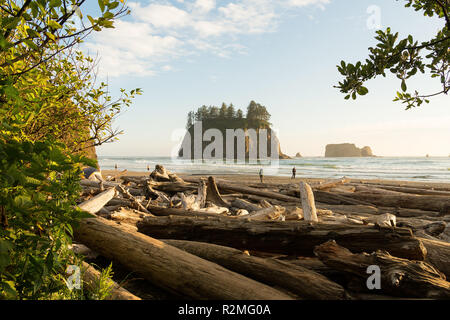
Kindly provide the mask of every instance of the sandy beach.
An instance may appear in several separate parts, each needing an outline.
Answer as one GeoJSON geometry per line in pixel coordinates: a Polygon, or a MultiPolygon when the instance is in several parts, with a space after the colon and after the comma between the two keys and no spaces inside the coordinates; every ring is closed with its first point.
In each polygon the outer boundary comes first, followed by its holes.
{"type": "MultiPolygon", "coordinates": [[[[408,181],[374,179],[373,179],[349,179],[351,183],[360,183],[387,184],[395,186],[411,186],[427,188],[448,188],[450,191],[450,183],[430,182],[408,181]]],[[[301,178],[291,179],[290,177],[280,176],[264,176],[264,183],[281,184],[297,183],[303,181],[310,183],[318,183],[327,181],[327,179],[319,178],[301,178]]],[[[253,183],[260,183],[259,175],[237,174],[229,174],[227,175],[213,175],[216,179],[220,179],[238,183],[250,184],[253,183]]],[[[146,176],[150,174],[150,172],[134,171],[128,171],[123,175],[130,176],[146,176]]],[[[103,170],[101,174],[105,177],[112,175],[118,174],[121,170],[103,170]]],[[[204,175],[197,175],[178,173],[176,174],[183,178],[188,177],[195,177],[197,178],[210,176],[212,174],[204,175]]]]}

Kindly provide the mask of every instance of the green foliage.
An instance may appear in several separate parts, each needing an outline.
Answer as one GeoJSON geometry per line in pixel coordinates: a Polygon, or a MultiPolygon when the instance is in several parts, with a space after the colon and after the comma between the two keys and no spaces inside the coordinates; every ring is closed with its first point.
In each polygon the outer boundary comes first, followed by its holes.
{"type": "Polygon", "coordinates": [[[89,292],[85,293],[85,297],[90,300],[106,300],[110,296],[112,288],[114,283],[112,280],[113,273],[112,268],[112,263],[106,268],[102,269],[100,276],[93,285],[93,288],[90,288],[89,292]]]}
{"type": "Polygon", "coordinates": [[[48,297],[59,290],[65,285],[60,276],[71,258],[71,254],[68,248],[73,225],[79,218],[86,217],[85,213],[73,208],[79,193],[80,164],[90,162],[78,156],[69,156],[64,153],[64,146],[54,141],[43,141],[37,142],[10,140],[11,132],[1,131],[0,136],[0,203],[3,218],[0,234],[0,296],[8,298],[28,298],[35,299],[48,297]]]}
{"type": "Polygon", "coordinates": [[[344,99],[356,99],[358,95],[366,95],[369,91],[364,85],[366,81],[381,75],[385,78],[388,71],[396,76],[400,81],[401,91],[398,91],[394,101],[400,101],[406,105],[406,109],[419,106],[424,102],[429,103],[429,98],[443,93],[447,94],[450,87],[450,74],[449,70],[450,56],[450,20],[449,16],[450,6],[448,0],[407,0],[404,7],[411,7],[418,11],[422,11],[424,16],[431,17],[435,16],[443,20],[445,26],[429,41],[419,43],[410,35],[403,39],[399,39],[399,34],[392,32],[390,28],[385,31],[379,30],[376,37],[377,45],[369,48],[369,58],[364,62],[358,62],[354,64],[343,62],[337,66],[338,70],[345,78],[336,88],[346,95],[344,99]],[[416,90],[412,93],[408,91],[407,80],[419,73],[430,73],[431,78],[439,78],[441,88],[438,92],[430,94],[421,94],[416,90]]]}
{"type": "Polygon", "coordinates": [[[241,109],[236,110],[232,103],[227,106],[224,102],[221,107],[211,106],[208,107],[204,105],[202,107],[198,108],[196,112],[189,112],[188,114],[187,129],[191,128],[195,121],[200,121],[207,122],[205,125],[212,128],[224,129],[225,128],[266,128],[270,127],[270,115],[265,107],[253,101],[251,101],[247,109],[247,113],[246,118],[243,117],[243,113],[241,109]]]}
{"type": "MultiPolygon", "coordinates": [[[[50,1],[36,0],[0,1],[0,299],[79,299],[83,294],[68,290],[64,280],[67,265],[81,262],[68,248],[71,242],[73,228],[79,220],[90,216],[76,208],[76,201],[80,193],[79,181],[82,165],[96,166],[94,162],[77,153],[85,147],[113,141],[118,133],[111,126],[112,121],[120,112],[122,107],[129,106],[134,96],[141,93],[140,89],[129,91],[121,90],[121,97],[114,101],[109,94],[105,83],[96,86],[93,71],[94,61],[72,48],[91,32],[113,27],[113,21],[128,11],[125,6],[119,7],[119,1],[103,0],[98,1],[102,15],[97,18],[87,17],[89,25],[76,30],[70,20],[74,15],[83,16],[79,7],[85,0],[54,0],[50,1]]],[[[107,289],[103,288],[97,298],[103,298],[107,289]]]]}

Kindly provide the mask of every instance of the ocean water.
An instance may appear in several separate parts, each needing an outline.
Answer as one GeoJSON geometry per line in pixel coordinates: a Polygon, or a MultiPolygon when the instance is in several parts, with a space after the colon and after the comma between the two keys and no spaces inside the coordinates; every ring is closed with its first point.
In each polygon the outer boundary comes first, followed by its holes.
{"type": "Polygon", "coordinates": [[[102,170],[111,170],[117,164],[119,170],[126,169],[130,171],[146,171],[148,165],[152,171],[156,164],[161,164],[171,171],[179,173],[214,175],[229,174],[257,174],[262,167],[265,175],[290,176],[292,168],[295,166],[297,170],[297,177],[314,178],[339,178],[344,177],[366,179],[381,179],[438,182],[450,182],[450,157],[380,157],[358,158],[338,158],[308,157],[292,159],[271,163],[266,162],[260,163],[247,163],[203,161],[195,161],[175,159],[168,157],[122,157],[100,156],[99,163],[102,170]]]}

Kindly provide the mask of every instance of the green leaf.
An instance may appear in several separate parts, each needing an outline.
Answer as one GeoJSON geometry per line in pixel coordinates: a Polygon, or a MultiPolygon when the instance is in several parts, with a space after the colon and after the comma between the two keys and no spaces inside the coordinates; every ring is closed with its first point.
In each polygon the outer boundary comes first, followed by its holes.
{"type": "Polygon", "coordinates": [[[401,84],[401,88],[403,92],[406,92],[407,88],[407,86],[405,80],[403,79],[401,84]]]}
{"type": "Polygon", "coordinates": [[[101,10],[103,12],[105,11],[105,7],[104,0],[98,0],[98,3],[101,10]]]}
{"type": "Polygon", "coordinates": [[[62,27],[57,21],[51,20],[48,23],[48,25],[52,28],[57,29],[61,29],[62,27]]]}
{"type": "Polygon", "coordinates": [[[3,281],[1,282],[0,283],[0,287],[6,294],[7,298],[12,299],[16,298],[17,297],[17,293],[14,282],[12,281],[3,281]]]}

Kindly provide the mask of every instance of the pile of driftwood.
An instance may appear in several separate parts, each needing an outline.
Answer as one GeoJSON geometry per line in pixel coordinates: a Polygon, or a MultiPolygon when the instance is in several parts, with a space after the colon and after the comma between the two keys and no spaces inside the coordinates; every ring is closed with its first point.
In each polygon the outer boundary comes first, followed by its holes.
{"type": "MultiPolygon", "coordinates": [[[[74,233],[76,242],[133,272],[149,283],[178,298],[195,299],[237,299],[241,300],[294,299],[313,299],[450,298],[450,283],[446,280],[450,275],[450,230],[447,225],[450,217],[450,188],[428,189],[369,183],[361,184],[344,179],[318,184],[302,182],[298,184],[237,184],[209,177],[188,177],[183,179],[157,165],[155,170],[147,177],[122,176],[115,181],[82,181],[83,192],[79,206],[83,210],[96,214],[95,218],[84,219],[74,233]],[[380,287],[374,289],[366,283],[372,274],[368,272],[374,265],[380,268],[380,287]]],[[[122,290],[114,296],[119,299],[138,299],[135,295],[116,285],[114,290],[122,290]]]]}

